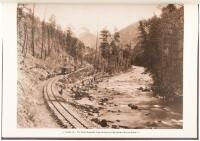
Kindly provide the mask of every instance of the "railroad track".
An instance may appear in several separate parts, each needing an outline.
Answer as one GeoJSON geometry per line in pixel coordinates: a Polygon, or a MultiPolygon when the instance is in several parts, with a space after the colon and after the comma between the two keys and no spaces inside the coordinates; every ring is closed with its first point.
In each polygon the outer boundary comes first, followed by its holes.
{"type": "MultiPolygon", "coordinates": [[[[60,126],[64,128],[71,128],[82,129],[86,129],[99,128],[99,126],[92,122],[88,120],[82,115],[77,110],[64,99],[61,96],[56,88],[56,83],[60,78],[62,76],[58,76],[50,79],[49,80],[45,86],[43,92],[44,99],[47,106],[52,115],[60,126]]],[[[67,77],[66,75],[65,77],[67,77]]]]}

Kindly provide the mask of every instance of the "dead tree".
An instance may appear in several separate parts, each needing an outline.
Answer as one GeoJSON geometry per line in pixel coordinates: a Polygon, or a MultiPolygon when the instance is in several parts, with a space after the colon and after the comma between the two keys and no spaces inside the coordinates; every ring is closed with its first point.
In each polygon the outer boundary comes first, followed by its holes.
{"type": "Polygon", "coordinates": [[[42,40],[41,38],[42,42],[41,52],[41,56],[40,56],[42,60],[43,56],[44,44],[44,21],[43,19],[42,26],[42,40]]]}
{"type": "Polygon", "coordinates": [[[22,52],[24,55],[25,56],[26,56],[27,50],[27,44],[28,36],[28,32],[26,23],[24,23],[24,39],[22,47],[22,52]]]}
{"type": "Polygon", "coordinates": [[[94,60],[94,64],[93,64],[95,68],[98,64],[97,63],[97,53],[98,41],[98,32],[97,30],[96,43],[95,52],[94,56],[95,54],[94,60]]]}
{"type": "Polygon", "coordinates": [[[34,21],[34,11],[35,5],[33,5],[32,18],[32,26],[31,31],[32,39],[31,43],[32,55],[35,56],[34,43],[34,32],[35,28],[34,21]]]}

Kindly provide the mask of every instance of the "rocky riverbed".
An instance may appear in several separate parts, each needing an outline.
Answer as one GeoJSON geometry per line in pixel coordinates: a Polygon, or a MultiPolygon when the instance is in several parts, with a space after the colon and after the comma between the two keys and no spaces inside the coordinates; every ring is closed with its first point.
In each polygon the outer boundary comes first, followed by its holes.
{"type": "Polygon", "coordinates": [[[71,102],[71,104],[81,111],[84,115],[92,121],[95,122],[105,128],[111,128],[144,129],[159,128],[161,129],[182,128],[182,103],[167,103],[154,96],[151,90],[150,85],[152,84],[152,80],[149,74],[144,73],[144,68],[140,67],[133,66],[128,72],[116,74],[117,75],[100,77],[101,79],[95,79],[95,77],[87,78],[87,81],[80,81],[75,84],[66,84],[66,87],[71,88],[64,91],[68,91],[67,94],[63,93],[63,96],[71,102]]]}

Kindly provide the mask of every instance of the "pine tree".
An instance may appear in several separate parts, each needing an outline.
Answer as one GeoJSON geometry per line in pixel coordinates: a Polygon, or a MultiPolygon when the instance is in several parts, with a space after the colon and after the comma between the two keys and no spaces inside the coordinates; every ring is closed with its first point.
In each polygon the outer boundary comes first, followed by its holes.
{"type": "Polygon", "coordinates": [[[110,48],[108,40],[108,38],[110,35],[109,31],[105,29],[101,31],[100,35],[101,35],[100,39],[101,39],[100,47],[101,55],[100,64],[101,62],[103,71],[107,71],[108,67],[108,59],[110,54],[110,50],[109,50],[110,48]]]}
{"type": "Polygon", "coordinates": [[[183,48],[183,7],[177,8],[174,4],[170,4],[162,8],[162,12],[160,17],[155,16],[146,21],[141,21],[138,29],[139,29],[140,33],[138,46],[141,48],[143,54],[141,56],[143,57],[141,63],[145,67],[147,72],[150,72],[154,81],[153,88],[154,92],[166,98],[168,97],[172,97],[178,94],[180,95],[182,91],[182,80],[183,48]]]}
{"type": "Polygon", "coordinates": [[[112,39],[110,46],[112,50],[112,52],[110,56],[112,64],[111,62],[111,64],[112,72],[116,72],[114,71],[118,72],[119,70],[119,50],[120,40],[120,36],[119,32],[115,32],[113,37],[113,41],[112,39]]]}

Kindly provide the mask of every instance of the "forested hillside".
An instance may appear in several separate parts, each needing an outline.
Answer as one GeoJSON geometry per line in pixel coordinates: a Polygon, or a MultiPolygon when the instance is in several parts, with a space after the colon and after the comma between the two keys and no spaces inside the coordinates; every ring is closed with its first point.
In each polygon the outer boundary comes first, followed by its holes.
{"type": "Polygon", "coordinates": [[[153,89],[155,93],[165,97],[171,97],[179,95],[182,95],[183,83],[183,35],[184,11],[183,6],[177,6],[170,4],[162,8],[162,13],[159,17],[155,16],[147,20],[140,21],[139,28],[140,35],[138,38],[138,43],[134,51],[135,56],[134,64],[140,65],[146,67],[146,72],[150,72],[154,81],[153,85],[153,89]]]}
{"type": "Polygon", "coordinates": [[[36,58],[41,59],[48,62],[48,59],[51,63],[55,62],[55,65],[73,65],[76,64],[76,67],[80,66],[84,62],[83,60],[85,47],[84,43],[79,40],[78,38],[74,37],[70,28],[64,30],[59,26],[56,24],[56,20],[54,16],[51,16],[50,19],[40,19],[36,16],[34,14],[34,9],[30,9],[24,8],[22,6],[18,8],[18,18],[17,16],[18,22],[17,20],[18,26],[18,43],[20,47],[18,48],[25,58],[28,54],[36,58]]]}
{"type": "Polygon", "coordinates": [[[29,9],[23,5],[18,5],[17,14],[17,38],[18,45],[17,49],[18,72],[17,91],[18,95],[17,115],[18,127],[59,127],[54,121],[49,114],[43,114],[48,112],[44,104],[42,92],[43,92],[43,87],[46,81],[51,78],[63,73],[62,70],[64,67],[65,73],[69,73],[77,69],[88,66],[88,63],[83,60],[84,55],[88,53],[89,49],[85,48],[84,44],[77,38],[73,36],[71,29],[62,30],[56,23],[55,17],[53,16],[49,19],[39,19],[34,13],[34,9],[29,9]]]}

